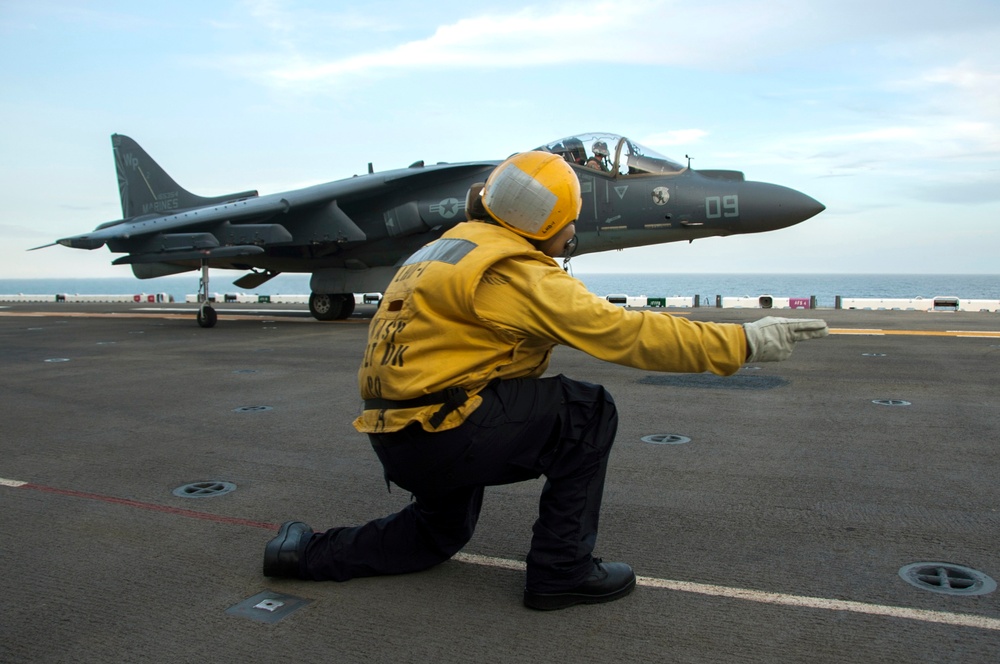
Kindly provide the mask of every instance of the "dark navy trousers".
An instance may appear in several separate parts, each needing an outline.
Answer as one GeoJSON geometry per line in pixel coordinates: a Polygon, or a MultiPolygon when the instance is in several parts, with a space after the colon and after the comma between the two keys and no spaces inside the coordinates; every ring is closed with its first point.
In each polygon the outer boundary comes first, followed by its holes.
{"type": "Polygon", "coordinates": [[[579,585],[593,569],[592,554],[595,545],[608,458],[617,430],[617,413],[612,396],[601,386],[559,377],[496,381],[480,393],[484,401],[461,426],[447,431],[426,432],[417,424],[395,433],[369,435],[387,479],[413,494],[413,499],[403,510],[360,526],[335,528],[315,535],[308,544],[301,564],[304,578],[343,581],[356,577],[406,573],[426,569],[451,558],[470,540],[481,512],[484,488],[546,476],[527,560],[526,588],[535,592],[557,592],[579,585]]]}

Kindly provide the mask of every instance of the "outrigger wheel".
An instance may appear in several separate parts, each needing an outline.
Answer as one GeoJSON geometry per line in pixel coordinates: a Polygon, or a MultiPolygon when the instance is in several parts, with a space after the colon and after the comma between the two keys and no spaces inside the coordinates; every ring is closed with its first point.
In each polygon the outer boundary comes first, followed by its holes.
{"type": "Polygon", "coordinates": [[[197,318],[198,325],[204,328],[210,328],[215,326],[217,322],[217,313],[214,308],[204,302],[198,309],[197,318]]]}
{"type": "Polygon", "coordinates": [[[209,275],[207,260],[202,260],[202,275],[199,284],[199,291],[198,298],[200,305],[197,314],[197,322],[200,327],[205,328],[211,328],[215,326],[218,318],[217,313],[209,303],[208,293],[209,275]]]}

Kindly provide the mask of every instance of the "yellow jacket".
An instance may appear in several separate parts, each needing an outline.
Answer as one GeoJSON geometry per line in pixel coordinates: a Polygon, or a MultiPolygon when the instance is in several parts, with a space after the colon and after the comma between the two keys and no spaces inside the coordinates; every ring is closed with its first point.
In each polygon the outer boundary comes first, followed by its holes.
{"type": "Polygon", "coordinates": [[[363,399],[408,400],[457,386],[473,396],[435,428],[428,422],[441,405],[427,405],[411,408],[368,408],[353,423],[358,431],[368,433],[396,431],[415,421],[429,431],[456,428],[482,401],[476,394],[492,380],[541,376],[547,369],[552,349],[558,344],[568,345],[602,360],[646,370],[691,373],[708,371],[725,376],[736,372],[746,359],[746,339],[741,325],[696,322],[656,312],[624,310],[589,292],[584,285],[561,269],[555,260],[536,250],[529,241],[501,227],[481,222],[464,222],[412,255],[394,277],[370,326],[368,342],[358,379],[363,399]]]}

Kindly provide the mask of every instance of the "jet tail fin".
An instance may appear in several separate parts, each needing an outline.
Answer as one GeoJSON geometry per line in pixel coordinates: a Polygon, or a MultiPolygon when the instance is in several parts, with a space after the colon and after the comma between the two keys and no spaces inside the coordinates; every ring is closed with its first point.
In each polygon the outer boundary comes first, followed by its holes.
{"type": "Polygon", "coordinates": [[[120,193],[123,219],[149,214],[161,214],[209,205],[217,205],[236,200],[258,196],[254,190],[215,197],[202,197],[191,193],[180,186],[130,137],[114,133],[111,138],[120,193]]]}

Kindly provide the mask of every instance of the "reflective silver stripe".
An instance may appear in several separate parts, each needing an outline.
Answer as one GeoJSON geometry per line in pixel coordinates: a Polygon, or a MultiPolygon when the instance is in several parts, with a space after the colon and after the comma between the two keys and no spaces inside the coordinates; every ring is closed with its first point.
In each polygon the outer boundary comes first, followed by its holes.
{"type": "Polygon", "coordinates": [[[484,203],[492,215],[509,225],[533,235],[538,233],[549,220],[558,202],[558,197],[532,176],[514,164],[509,164],[492,176],[494,181],[484,195],[484,203]]]}
{"type": "Polygon", "coordinates": [[[429,261],[436,261],[456,265],[461,259],[479,245],[465,239],[448,239],[438,240],[421,248],[413,254],[404,262],[403,266],[429,261]]]}

